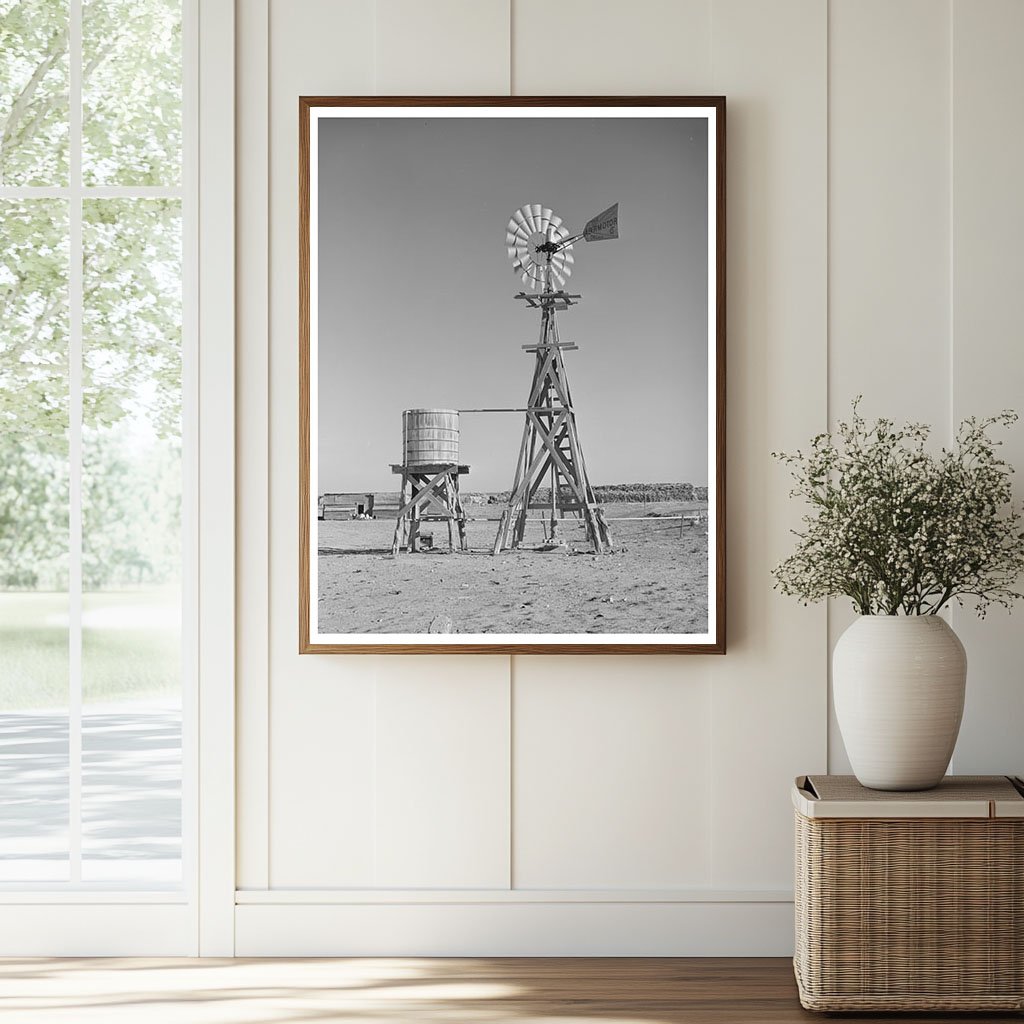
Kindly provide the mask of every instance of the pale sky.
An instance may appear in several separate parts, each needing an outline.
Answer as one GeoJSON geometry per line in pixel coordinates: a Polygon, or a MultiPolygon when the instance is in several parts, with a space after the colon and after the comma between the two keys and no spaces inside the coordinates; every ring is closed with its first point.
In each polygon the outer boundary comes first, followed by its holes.
{"type": "MultiPolygon", "coordinates": [[[[505,253],[505,227],[514,212],[528,202],[550,206],[574,234],[594,215],[619,202],[619,239],[577,244],[569,291],[583,294],[580,304],[558,315],[560,337],[581,346],[565,358],[592,485],[647,481],[707,483],[707,131],[704,119],[488,118],[341,118],[319,120],[319,491],[397,490],[389,464],[401,462],[401,412],[408,408],[522,407],[531,382],[534,356],[520,347],[537,341],[540,314],[512,297],[524,288],[505,253]]],[[[510,488],[523,426],[523,414],[463,415],[460,460],[472,467],[461,486],[469,492],[510,488]]]]}

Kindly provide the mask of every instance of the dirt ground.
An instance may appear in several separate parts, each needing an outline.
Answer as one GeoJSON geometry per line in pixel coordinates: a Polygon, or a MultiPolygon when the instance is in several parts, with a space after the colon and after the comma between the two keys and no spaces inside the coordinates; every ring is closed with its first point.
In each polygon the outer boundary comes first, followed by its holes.
{"type": "MultiPolygon", "coordinates": [[[[425,523],[422,529],[433,534],[437,550],[391,556],[394,519],[319,522],[319,630],[332,633],[627,633],[703,633],[707,627],[707,534],[705,524],[685,525],[661,517],[706,509],[703,503],[677,502],[605,505],[615,552],[594,555],[581,526],[566,520],[560,527],[569,549],[544,552],[532,549],[544,544],[540,519],[531,520],[522,550],[491,555],[497,522],[473,520],[466,525],[470,551],[448,553],[446,523],[425,523]],[[613,521],[618,516],[641,516],[643,521],[613,521]]],[[[470,518],[499,517],[499,505],[467,507],[470,518]]]]}

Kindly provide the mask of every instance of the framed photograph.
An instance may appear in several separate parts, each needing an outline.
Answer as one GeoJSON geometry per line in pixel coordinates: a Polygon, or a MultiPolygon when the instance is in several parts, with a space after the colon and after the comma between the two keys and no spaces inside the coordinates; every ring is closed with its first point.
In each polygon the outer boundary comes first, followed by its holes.
{"type": "Polygon", "coordinates": [[[300,653],[725,653],[725,100],[721,97],[301,97],[299,106],[300,146],[300,653]]]}

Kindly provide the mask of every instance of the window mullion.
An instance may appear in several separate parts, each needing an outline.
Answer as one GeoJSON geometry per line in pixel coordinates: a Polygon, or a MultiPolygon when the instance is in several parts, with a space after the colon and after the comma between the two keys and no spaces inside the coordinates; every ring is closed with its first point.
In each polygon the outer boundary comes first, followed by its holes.
{"type": "MultiPolygon", "coordinates": [[[[83,192],[94,198],[124,198],[183,199],[184,191],[182,187],[144,186],[95,185],[82,188],[83,192]]],[[[0,199],[69,199],[72,194],[72,188],[61,186],[0,186],[0,199]]]]}
{"type": "Polygon", "coordinates": [[[69,310],[69,442],[70,497],[69,520],[69,838],[70,880],[73,885],[81,882],[82,870],[82,562],[83,310],[82,67],[82,0],[70,0],[69,11],[69,310]]]}

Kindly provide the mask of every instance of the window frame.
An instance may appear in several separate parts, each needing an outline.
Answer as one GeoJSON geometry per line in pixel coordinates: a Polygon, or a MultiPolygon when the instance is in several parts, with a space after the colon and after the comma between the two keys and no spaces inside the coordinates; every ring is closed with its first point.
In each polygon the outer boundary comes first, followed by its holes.
{"type": "MultiPolygon", "coordinates": [[[[200,21],[234,27],[229,0],[207,0],[202,11],[199,0],[182,0],[182,159],[180,185],[169,186],[88,185],[83,182],[82,84],[84,0],[69,0],[68,180],[64,186],[0,186],[0,198],[28,200],[51,198],[66,201],[69,227],[68,344],[70,520],[69,533],[69,881],[0,882],[0,904],[32,904],[40,910],[39,919],[19,921],[27,927],[0,944],[0,953],[75,952],[75,934],[96,949],[89,936],[109,932],[113,922],[98,918],[99,932],[93,933],[82,911],[112,904],[138,904],[150,923],[141,917],[125,934],[143,943],[132,952],[166,949],[169,942],[181,954],[198,950],[199,895],[200,547],[203,537],[200,496],[200,321],[199,91],[201,79],[212,75],[223,85],[224,44],[199,51],[200,21]],[[166,198],[181,202],[182,230],[182,809],[182,883],[141,887],[138,882],[82,882],[82,497],[83,219],[87,199],[166,198]],[[50,934],[55,903],[77,910],[61,937],[50,934]],[[153,912],[165,904],[167,913],[153,912]]],[[[210,110],[218,131],[233,136],[233,114],[220,101],[210,110]]],[[[233,722],[222,715],[210,718],[221,745],[228,743],[233,755],[233,722]]],[[[212,420],[233,415],[233,402],[223,403],[212,420]]],[[[225,458],[222,444],[212,460],[223,474],[225,458]]],[[[228,623],[233,623],[233,600],[225,610],[228,623]]],[[[221,638],[220,647],[234,647],[231,638],[221,638]]],[[[227,66],[233,74],[233,52],[227,66]]],[[[101,944],[103,952],[118,948],[101,944]]],[[[233,182],[233,161],[227,168],[233,182]]],[[[233,454],[233,433],[227,438],[233,454]]],[[[226,90],[233,105],[233,89],[226,90]]]]}
{"type": "Polygon", "coordinates": [[[198,557],[194,608],[198,673],[193,682],[195,717],[190,756],[197,765],[193,803],[197,852],[190,903],[149,902],[151,894],[80,891],[0,893],[0,908],[9,926],[0,930],[0,956],[142,955],[232,956],[235,951],[235,774],[235,373],[235,0],[185,0],[184,143],[189,154],[184,181],[195,221],[196,257],[186,274],[195,300],[188,310],[195,352],[183,413],[197,422],[193,535],[198,557]]]}

